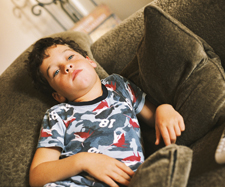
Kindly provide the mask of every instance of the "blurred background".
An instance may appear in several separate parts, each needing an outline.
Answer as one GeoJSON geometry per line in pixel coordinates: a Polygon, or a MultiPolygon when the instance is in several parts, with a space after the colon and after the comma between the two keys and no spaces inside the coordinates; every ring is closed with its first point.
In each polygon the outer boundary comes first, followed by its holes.
{"type": "Polygon", "coordinates": [[[88,33],[94,42],[96,40],[103,34],[117,25],[122,21],[147,4],[151,2],[151,0],[1,0],[0,5],[0,74],[27,48],[33,43],[40,38],[51,34],[68,30],[76,30],[88,33]]]}

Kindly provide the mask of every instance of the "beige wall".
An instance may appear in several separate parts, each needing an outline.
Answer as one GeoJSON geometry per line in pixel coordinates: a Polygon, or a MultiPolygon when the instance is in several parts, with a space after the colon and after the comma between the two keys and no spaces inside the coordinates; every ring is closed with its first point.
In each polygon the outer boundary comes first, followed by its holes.
{"type": "Polygon", "coordinates": [[[36,37],[34,36],[27,36],[25,31],[21,29],[19,29],[19,23],[17,19],[13,16],[12,12],[12,8],[11,1],[1,1],[0,4],[0,28],[1,26],[0,33],[0,75],[10,64],[27,46],[34,41],[36,37]]]}
{"type": "Polygon", "coordinates": [[[145,5],[151,2],[153,0],[95,0],[96,3],[103,3],[107,4],[114,13],[122,20],[126,18],[145,5]]]}
{"type": "MultiPolygon", "coordinates": [[[[11,0],[2,0],[0,3],[0,57],[0,74],[19,56],[22,52],[34,42],[40,38],[47,35],[51,34],[55,32],[60,32],[64,30],[51,20],[49,16],[44,14],[44,10],[42,17],[36,17],[31,14],[29,9],[23,11],[19,19],[19,11],[16,12],[17,17],[13,14],[13,10],[15,7],[11,0]]],[[[96,3],[103,3],[107,4],[112,11],[122,20],[129,16],[136,11],[146,4],[152,1],[150,0],[95,0],[96,3]]],[[[70,20],[63,20],[67,23],[67,28],[71,28],[73,24],[70,20]]],[[[75,1],[79,1],[83,3],[86,1],[87,5],[88,0],[72,0],[75,1]]],[[[92,9],[91,5],[87,9],[88,12],[92,9]]],[[[30,0],[30,2],[35,2],[34,0],[30,0]]],[[[59,18],[63,17],[61,14],[59,18]]],[[[19,2],[18,0],[14,2],[19,2]]]]}

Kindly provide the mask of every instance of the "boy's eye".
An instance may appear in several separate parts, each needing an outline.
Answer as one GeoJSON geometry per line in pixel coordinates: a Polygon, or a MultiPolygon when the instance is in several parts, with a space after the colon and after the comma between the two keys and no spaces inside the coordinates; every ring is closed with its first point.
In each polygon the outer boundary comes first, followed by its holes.
{"type": "Polygon", "coordinates": [[[54,78],[59,72],[59,70],[56,70],[53,75],[54,78]]]}
{"type": "Polygon", "coordinates": [[[70,55],[68,58],[68,60],[71,60],[72,59],[74,55],[70,55]]]}

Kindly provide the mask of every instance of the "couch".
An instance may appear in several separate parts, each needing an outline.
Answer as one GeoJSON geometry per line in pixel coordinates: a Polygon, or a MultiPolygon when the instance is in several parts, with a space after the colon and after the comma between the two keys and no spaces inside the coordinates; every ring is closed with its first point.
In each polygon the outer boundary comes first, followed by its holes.
{"type": "MultiPolygon", "coordinates": [[[[225,170],[225,165],[215,163],[215,151],[225,125],[225,76],[224,72],[225,62],[225,39],[223,35],[225,31],[225,3],[221,0],[155,0],[125,20],[118,26],[107,33],[93,43],[87,35],[79,32],[68,31],[51,35],[53,37],[59,36],[72,38],[87,51],[90,58],[94,59],[98,64],[97,71],[101,79],[112,73],[120,74],[134,82],[147,94],[147,98],[156,105],[164,103],[172,104],[183,117],[187,128],[177,140],[178,150],[187,147],[193,151],[190,171],[186,177],[185,184],[177,184],[173,186],[201,187],[224,186],[225,170]]],[[[1,89],[0,96],[1,109],[0,116],[0,186],[29,186],[29,167],[37,144],[42,118],[46,110],[51,106],[56,104],[54,100],[43,95],[33,88],[31,79],[28,75],[24,62],[27,58],[28,52],[32,49],[32,45],[20,55],[0,76],[0,85],[1,89]]],[[[159,146],[154,146],[155,132],[143,123],[141,123],[142,136],[146,157],[156,154],[165,146],[162,142],[159,146]]],[[[176,158],[181,161],[191,154],[176,158]]],[[[178,171],[183,170],[181,165],[178,171]]]]}

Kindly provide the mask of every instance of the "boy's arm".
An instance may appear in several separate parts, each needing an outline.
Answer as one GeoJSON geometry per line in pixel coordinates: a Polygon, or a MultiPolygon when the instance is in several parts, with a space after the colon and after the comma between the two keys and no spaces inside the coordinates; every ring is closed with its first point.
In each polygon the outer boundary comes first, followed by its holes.
{"type": "Polygon", "coordinates": [[[184,123],[183,118],[172,106],[168,104],[164,104],[159,106],[156,108],[153,104],[146,100],[145,104],[142,110],[137,116],[144,121],[149,125],[152,127],[155,127],[156,133],[156,140],[155,144],[158,145],[160,141],[161,135],[163,139],[166,146],[167,145],[177,142],[176,141],[176,137],[181,135],[181,132],[185,130],[185,126],[184,123]]]}
{"type": "MultiPolygon", "coordinates": [[[[77,174],[79,171],[79,167],[76,167],[76,163],[74,163],[68,159],[65,159],[59,160],[60,155],[61,151],[61,148],[55,147],[51,148],[39,148],[37,149],[32,162],[30,169],[30,173],[29,178],[31,187],[32,186],[42,186],[50,182],[53,182],[64,179],[70,176],[71,172],[69,168],[75,167],[77,170],[77,174]]],[[[73,169],[75,174],[76,173],[75,169],[73,169]]]]}
{"type": "Polygon", "coordinates": [[[38,148],[33,159],[30,170],[30,186],[42,186],[47,183],[59,181],[78,174],[83,171],[85,171],[95,178],[111,186],[119,186],[115,183],[117,182],[127,186],[134,172],[128,167],[123,163],[113,158],[101,154],[82,152],[66,158],[58,160],[61,152],[61,148],[53,147],[55,148],[38,148]]]}

